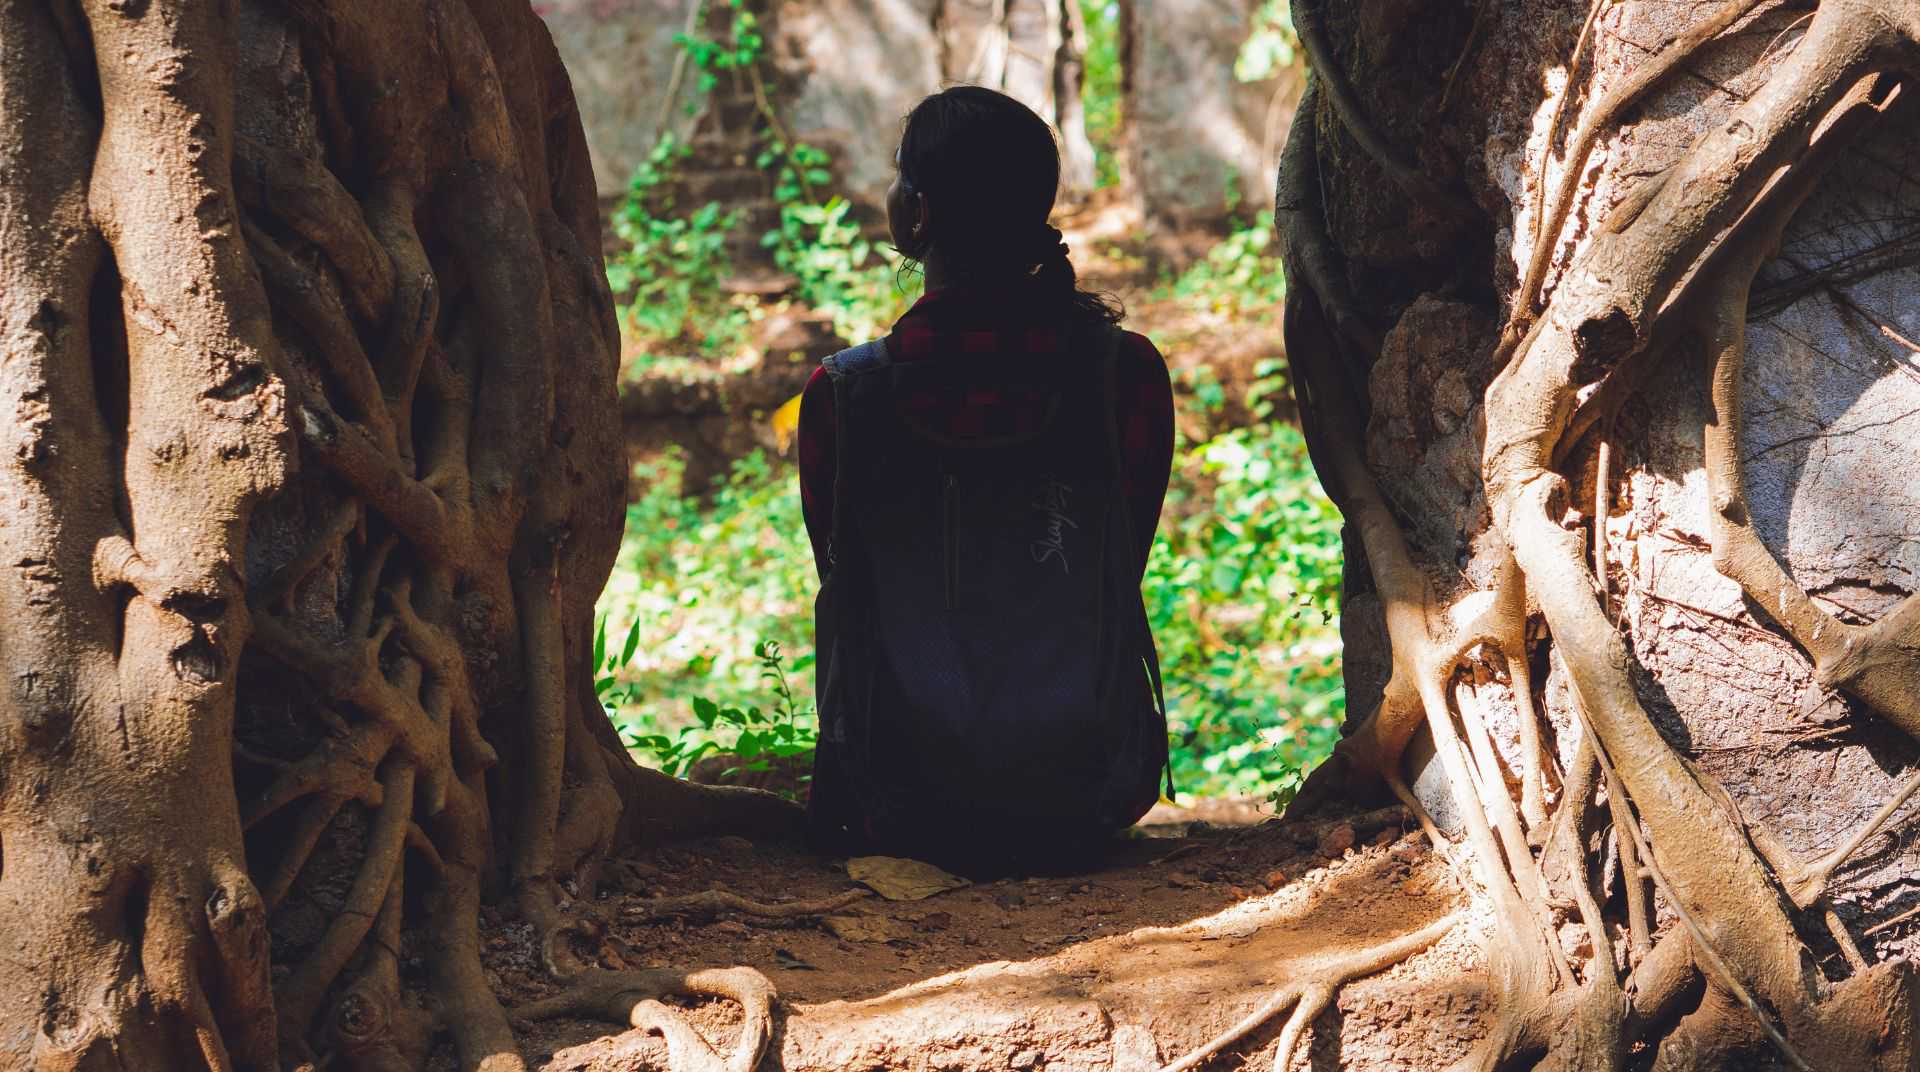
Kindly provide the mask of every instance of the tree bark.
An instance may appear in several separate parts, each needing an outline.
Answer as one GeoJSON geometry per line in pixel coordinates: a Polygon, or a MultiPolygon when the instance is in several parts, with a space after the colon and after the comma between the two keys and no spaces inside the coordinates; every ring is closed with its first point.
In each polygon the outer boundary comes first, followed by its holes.
{"type": "Polygon", "coordinates": [[[478,966],[481,897],[512,897],[563,962],[570,885],[591,891],[594,861],[642,828],[665,833],[720,810],[743,828],[769,820],[751,795],[706,792],[635,768],[593,696],[591,610],[619,544],[626,474],[615,395],[617,344],[585,147],[569,84],[538,18],[515,0],[247,0],[222,5],[169,0],[6,1],[0,5],[0,371],[7,453],[0,455],[0,650],[9,670],[0,704],[0,1067],[397,1066],[418,1060],[433,1026],[449,1029],[467,1065],[517,1066],[513,1035],[478,966]],[[425,959],[423,979],[402,982],[401,953],[425,959]]]}
{"type": "Polygon", "coordinates": [[[1911,183],[1917,26],[1910,5],[1869,0],[1704,5],[1483,3],[1428,20],[1401,3],[1294,0],[1294,22],[1315,75],[1284,154],[1276,199],[1289,270],[1287,346],[1315,464],[1349,520],[1346,632],[1351,723],[1335,759],[1309,782],[1302,808],[1375,784],[1414,807],[1495,916],[1488,963],[1502,1014],[1470,1064],[1594,1067],[1807,1063],[1823,1068],[1910,1067],[1915,1049],[1905,882],[1919,869],[1906,802],[1920,728],[1920,483],[1900,463],[1920,441],[1914,289],[1920,194],[1911,183]]]}

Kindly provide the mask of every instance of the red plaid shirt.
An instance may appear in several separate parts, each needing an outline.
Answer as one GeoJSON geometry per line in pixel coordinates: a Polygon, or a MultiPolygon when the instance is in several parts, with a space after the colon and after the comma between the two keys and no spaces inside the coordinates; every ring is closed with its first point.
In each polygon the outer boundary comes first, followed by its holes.
{"type": "MultiPolygon", "coordinates": [[[[1123,457],[1122,477],[1140,553],[1150,549],[1169,479],[1173,452],[1174,410],[1169,375],[1164,359],[1147,337],[1127,331],[1122,338],[1115,374],[1116,419],[1123,457]]],[[[909,363],[935,357],[1018,351],[1039,358],[1058,354],[1066,344],[1055,327],[1038,325],[1007,306],[954,287],[926,293],[894,326],[885,343],[892,362],[909,363]]],[[[798,435],[798,456],[804,515],[818,565],[823,566],[833,524],[836,435],[832,379],[822,368],[813,374],[802,397],[798,435]]],[[[1039,412],[993,394],[990,400],[942,404],[945,426],[957,436],[980,435],[987,429],[1027,429],[1039,412]]]]}

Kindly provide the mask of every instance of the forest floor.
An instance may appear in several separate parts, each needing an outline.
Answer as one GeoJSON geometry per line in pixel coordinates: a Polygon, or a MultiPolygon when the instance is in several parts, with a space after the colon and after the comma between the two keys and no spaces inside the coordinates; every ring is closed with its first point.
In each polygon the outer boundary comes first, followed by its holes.
{"type": "MultiPolygon", "coordinates": [[[[760,902],[823,899],[853,888],[846,861],[731,837],[652,849],[616,861],[597,899],[577,907],[606,925],[596,963],[604,968],[753,966],[772,979],[781,997],[765,1067],[796,1069],[1151,1069],[1176,1059],[1238,1022],[1296,973],[1325,958],[1379,944],[1431,924],[1462,904],[1459,891],[1418,830],[1408,835],[1397,810],[1306,823],[1264,819],[1244,800],[1208,800],[1191,809],[1163,805],[1094,873],[974,882],[917,901],[895,901],[872,895],[830,916],[771,922],[740,917],[651,921],[635,912],[636,900],[720,888],[760,902]]],[[[1291,1064],[1319,1069],[1435,1069],[1453,1062],[1483,1031],[1482,928],[1469,916],[1433,947],[1378,975],[1345,985],[1312,1026],[1291,1064]]],[[[551,1070],[655,1070],[667,1065],[665,1041],[640,1031],[589,1021],[551,1020],[519,1028],[530,1065],[551,1070]]],[[[486,966],[503,1001],[511,1007],[556,991],[523,922],[485,922],[486,966]]],[[[686,1002],[684,1015],[723,1055],[737,1035],[741,1011],[729,1001],[686,1002]]],[[[1284,1013],[1208,1063],[1212,1069],[1269,1069],[1284,1013]]]]}

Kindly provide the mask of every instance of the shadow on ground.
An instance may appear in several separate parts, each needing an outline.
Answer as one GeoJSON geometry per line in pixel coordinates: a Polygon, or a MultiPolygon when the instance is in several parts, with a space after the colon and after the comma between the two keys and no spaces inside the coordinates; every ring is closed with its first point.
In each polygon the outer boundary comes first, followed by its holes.
{"type": "MultiPolygon", "coordinates": [[[[602,967],[756,967],[774,979],[783,1000],[766,1066],[793,1069],[1147,1069],[1172,1060],[1241,1020],[1308,960],[1371,946],[1428,925],[1463,903],[1448,872],[1419,835],[1407,836],[1395,811],[1336,821],[1223,826],[1204,821],[1156,824],[1092,874],[982,882],[912,903],[871,897],[848,910],[858,927],[839,931],[818,918],[752,926],[747,919],[645,924],[622,913],[634,898],[721,888],[762,901],[825,898],[850,887],[844,862],[728,837],[635,854],[622,862],[593,908],[609,927],[598,954],[602,967]]],[[[1431,949],[1383,973],[1346,986],[1300,1047],[1294,1064],[1326,1068],[1441,1068],[1457,1059],[1482,1029],[1479,920],[1469,919],[1431,949]]],[[[665,1043],[649,1035],[602,1023],[558,1020],[521,1029],[530,1063],[572,1070],[647,1070],[665,1067],[665,1043]]],[[[552,992],[523,923],[490,922],[487,968],[508,1005],[552,992]]],[[[1213,1068],[1268,1068],[1283,1015],[1214,1059],[1213,1068]]],[[[730,1002],[686,1002],[688,1020],[719,1047],[733,1044],[740,1014],[730,1002]]]]}

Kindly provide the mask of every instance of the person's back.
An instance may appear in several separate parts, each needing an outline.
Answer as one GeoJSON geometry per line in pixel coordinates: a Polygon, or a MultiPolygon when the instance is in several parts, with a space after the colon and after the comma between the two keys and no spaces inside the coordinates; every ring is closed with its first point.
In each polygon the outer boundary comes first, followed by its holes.
{"type": "Polygon", "coordinates": [[[886,338],[831,358],[809,387],[801,411],[802,484],[823,584],[817,611],[818,698],[822,728],[809,809],[817,842],[834,849],[918,854],[957,864],[1033,863],[1090,849],[1094,840],[1134,821],[1152,804],[1167,750],[1155,655],[1138,588],[1171,461],[1171,397],[1163,361],[1144,338],[1119,331],[1112,310],[1078,290],[1058,234],[1046,226],[1059,167],[1050,132],[1029,110],[994,92],[962,87],[928,99],[909,120],[889,216],[901,251],[926,263],[929,294],[886,338]]]}

